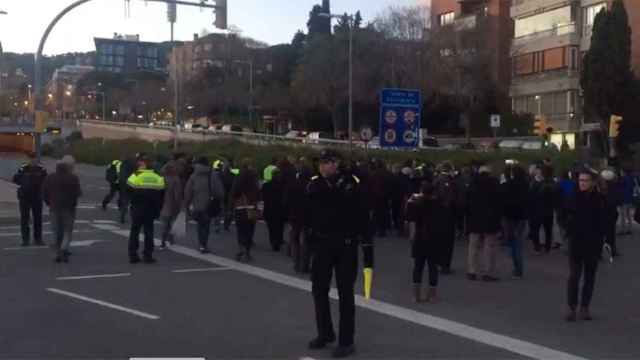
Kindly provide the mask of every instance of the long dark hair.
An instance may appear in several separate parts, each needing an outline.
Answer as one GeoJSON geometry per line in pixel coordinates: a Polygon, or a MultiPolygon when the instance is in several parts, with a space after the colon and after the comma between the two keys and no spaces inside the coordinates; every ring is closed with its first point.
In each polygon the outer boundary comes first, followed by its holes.
{"type": "Polygon", "coordinates": [[[232,198],[237,199],[245,195],[249,201],[254,202],[259,200],[258,176],[255,170],[251,165],[249,159],[244,159],[240,169],[240,173],[235,180],[232,189],[232,198]]]}

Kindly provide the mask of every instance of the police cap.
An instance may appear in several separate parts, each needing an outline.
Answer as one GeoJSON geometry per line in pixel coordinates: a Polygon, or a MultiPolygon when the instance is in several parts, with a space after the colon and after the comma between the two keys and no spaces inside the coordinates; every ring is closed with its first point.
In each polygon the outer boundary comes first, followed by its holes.
{"type": "Polygon", "coordinates": [[[337,162],[340,158],[340,154],[337,152],[333,150],[329,149],[325,149],[320,153],[320,157],[319,158],[320,162],[337,162]]]}

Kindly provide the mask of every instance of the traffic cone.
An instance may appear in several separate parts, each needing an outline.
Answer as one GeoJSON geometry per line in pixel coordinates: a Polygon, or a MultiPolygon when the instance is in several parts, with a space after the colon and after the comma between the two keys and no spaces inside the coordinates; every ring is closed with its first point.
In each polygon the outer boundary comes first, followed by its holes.
{"type": "Polygon", "coordinates": [[[367,300],[371,298],[372,278],[372,268],[364,268],[364,291],[365,297],[367,300]]]}

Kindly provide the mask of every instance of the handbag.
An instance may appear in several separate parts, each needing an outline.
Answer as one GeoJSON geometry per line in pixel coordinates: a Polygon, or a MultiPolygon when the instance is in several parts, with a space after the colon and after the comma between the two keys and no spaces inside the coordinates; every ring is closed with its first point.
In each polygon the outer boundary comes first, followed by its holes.
{"type": "Polygon", "coordinates": [[[211,183],[213,172],[212,170],[209,175],[208,181],[209,195],[209,200],[207,210],[209,216],[213,218],[213,217],[217,217],[221,212],[221,205],[220,200],[215,198],[212,189],[211,183]]]}

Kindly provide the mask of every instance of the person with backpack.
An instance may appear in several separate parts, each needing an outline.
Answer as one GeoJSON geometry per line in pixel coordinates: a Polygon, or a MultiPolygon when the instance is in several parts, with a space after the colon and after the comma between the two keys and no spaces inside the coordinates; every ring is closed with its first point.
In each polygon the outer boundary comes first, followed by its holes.
{"type": "Polygon", "coordinates": [[[197,222],[199,251],[204,254],[209,253],[208,242],[210,234],[210,227],[212,219],[220,213],[224,196],[224,188],[221,180],[217,172],[213,171],[209,161],[206,157],[200,157],[195,164],[193,173],[187,182],[184,195],[184,208],[188,210],[192,214],[192,218],[197,222]]]}
{"type": "Polygon", "coordinates": [[[22,165],[18,171],[13,177],[13,182],[19,186],[17,191],[21,220],[21,229],[22,241],[21,246],[30,246],[31,234],[29,225],[31,216],[33,216],[33,239],[36,246],[43,246],[42,235],[42,219],[43,199],[42,186],[47,175],[46,169],[40,165],[34,154],[29,154],[29,162],[22,165]]]}
{"type": "MultiPolygon", "coordinates": [[[[109,184],[110,188],[109,192],[105,197],[102,202],[102,207],[103,211],[106,211],[108,205],[119,191],[120,188],[119,183],[119,178],[122,164],[121,160],[116,159],[112,161],[109,165],[106,170],[105,179],[109,184]]],[[[120,205],[120,199],[118,199],[118,205],[120,205]]]]}

